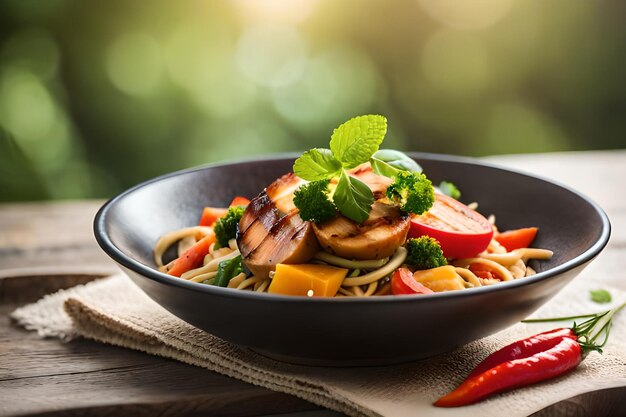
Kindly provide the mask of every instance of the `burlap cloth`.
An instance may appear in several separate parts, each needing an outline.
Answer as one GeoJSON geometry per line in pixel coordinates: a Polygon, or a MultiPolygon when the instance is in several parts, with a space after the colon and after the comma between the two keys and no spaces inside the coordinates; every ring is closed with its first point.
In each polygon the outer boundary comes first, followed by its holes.
{"type": "MultiPolygon", "coordinates": [[[[18,309],[11,315],[18,324],[36,331],[43,337],[57,337],[66,340],[81,337],[138,350],[195,365],[251,383],[297,396],[324,407],[353,416],[413,416],[422,414],[432,416],[525,416],[563,399],[582,393],[604,388],[626,385],[626,310],[615,319],[610,341],[603,354],[592,353],[575,371],[554,380],[495,396],[475,405],[453,409],[442,409],[431,406],[433,401],[455,387],[481,359],[494,350],[515,340],[560,325],[556,324],[519,324],[494,335],[469,344],[453,352],[427,360],[395,366],[362,368],[331,368],[298,366],[277,362],[257,354],[246,348],[233,345],[193,327],[172,315],[151,300],[126,277],[120,274],[48,295],[36,303],[18,309]]],[[[578,278],[534,315],[544,317],[587,313],[605,310],[626,300],[626,294],[614,288],[607,288],[613,295],[613,303],[601,305],[589,301],[589,289],[597,289],[597,285],[578,278]]]]}

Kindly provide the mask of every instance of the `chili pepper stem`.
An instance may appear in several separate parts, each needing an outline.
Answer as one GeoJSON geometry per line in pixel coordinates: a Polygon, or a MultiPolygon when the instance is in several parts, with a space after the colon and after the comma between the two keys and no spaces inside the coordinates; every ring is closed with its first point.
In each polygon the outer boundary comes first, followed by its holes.
{"type": "Polygon", "coordinates": [[[583,318],[587,319],[578,324],[574,322],[572,329],[578,337],[578,341],[582,350],[582,356],[584,357],[591,351],[595,350],[601,353],[604,346],[607,343],[613,316],[626,306],[626,302],[612,309],[599,313],[564,317],[535,319],[522,320],[525,323],[550,322],[572,320],[583,318]],[[596,342],[600,335],[604,335],[602,342],[596,342]]]}
{"type": "Polygon", "coordinates": [[[625,307],[626,307],[626,303],[624,303],[619,306],[615,308],[608,311],[607,314],[603,315],[598,322],[597,328],[592,329],[588,336],[592,341],[596,339],[605,328],[611,324],[612,317],[618,312],[625,307]]]}
{"type": "Polygon", "coordinates": [[[594,317],[598,314],[588,314],[584,315],[580,315],[563,317],[553,318],[531,319],[527,319],[520,321],[523,323],[531,323],[552,322],[563,321],[574,320],[580,318],[587,318],[594,317]]]}

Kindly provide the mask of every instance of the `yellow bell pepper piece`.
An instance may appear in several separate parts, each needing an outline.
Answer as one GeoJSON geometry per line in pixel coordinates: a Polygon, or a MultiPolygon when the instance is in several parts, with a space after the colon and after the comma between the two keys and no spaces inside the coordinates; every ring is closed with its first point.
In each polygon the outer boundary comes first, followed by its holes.
{"type": "Polygon", "coordinates": [[[288,265],[290,264],[277,264],[275,273],[268,289],[268,293],[302,296],[314,296],[331,297],[335,296],[348,272],[348,269],[324,265],[308,264],[288,265]]]}
{"type": "Polygon", "coordinates": [[[414,273],[413,276],[415,280],[435,292],[439,292],[464,289],[465,288],[464,281],[455,271],[455,267],[449,265],[439,267],[425,270],[419,270],[414,273]]]}

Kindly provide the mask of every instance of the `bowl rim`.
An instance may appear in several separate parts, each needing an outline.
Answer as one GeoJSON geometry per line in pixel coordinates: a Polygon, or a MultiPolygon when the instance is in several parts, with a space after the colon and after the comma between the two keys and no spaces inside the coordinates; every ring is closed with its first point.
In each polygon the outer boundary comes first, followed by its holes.
{"type": "Polygon", "coordinates": [[[611,226],[608,216],[597,203],[582,193],[560,182],[537,175],[469,157],[445,154],[418,152],[405,152],[412,158],[465,164],[505,171],[529,178],[543,181],[574,194],[589,204],[595,211],[601,221],[602,229],[599,239],[585,251],[579,255],[553,268],[523,279],[504,282],[494,285],[466,289],[462,291],[450,291],[424,295],[418,294],[399,296],[341,297],[305,297],[243,291],[191,282],[158,271],[130,257],[115,245],[106,231],[107,215],[114,205],[129,195],[145,187],[164,180],[198,171],[225,166],[267,161],[283,161],[297,158],[301,153],[280,153],[215,162],[172,172],[142,182],[124,191],[105,202],[95,215],[93,227],[96,240],[105,253],[120,265],[144,277],[163,284],[222,297],[248,300],[288,303],[295,303],[305,302],[323,305],[330,303],[354,303],[358,304],[412,302],[418,299],[433,301],[461,297],[475,297],[487,293],[504,291],[536,283],[576,268],[590,261],[600,253],[608,243],[611,232],[611,226]]]}

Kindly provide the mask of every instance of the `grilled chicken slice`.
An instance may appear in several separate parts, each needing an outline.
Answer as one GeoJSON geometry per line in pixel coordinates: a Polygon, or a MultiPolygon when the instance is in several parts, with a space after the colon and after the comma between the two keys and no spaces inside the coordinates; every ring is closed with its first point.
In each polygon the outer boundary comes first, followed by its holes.
{"type": "Polygon", "coordinates": [[[321,246],[328,252],[344,258],[362,260],[387,258],[392,255],[400,245],[404,243],[410,227],[410,217],[401,213],[399,208],[379,202],[374,202],[369,217],[363,224],[359,224],[341,215],[318,225],[312,224],[316,236],[321,246]]]}
{"type": "Polygon", "coordinates": [[[293,211],[278,220],[265,236],[261,243],[253,250],[247,253],[242,253],[244,261],[249,270],[256,276],[268,277],[270,271],[274,271],[277,263],[292,264],[306,263],[320,250],[310,223],[302,220],[297,211],[293,211]]]}
{"type": "Polygon", "coordinates": [[[290,172],[282,176],[276,180],[266,188],[267,195],[271,201],[273,201],[277,209],[284,213],[288,213],[296,209],[295,205],[293,203],[293,197],[295,192],[301,185],[306,183],[306,181],[298,177],[293,173],[290,172]]]}
{"type": "Polygon", "coordinates": [[[261,194],[252,200],[244,212],[238,226],[237,240],[238,246],[242,254],[248,253],[254,250],[263,240],[275,224],[281,217],[279,212],[264,190],[261,194]]]}
{"type": "Polygon", "coordinates": [[[298,210],[292,210],[283,217],[267,193],[263,191],[260,195],[251,201],[240,220],[237,241],[243,261],[249,270],[256,276],[269,277],[269,272],[274,270],[277,263],[295,264],[308,262],[320,249],[310,223],[302,220],[298,214],[298,210]]]}

